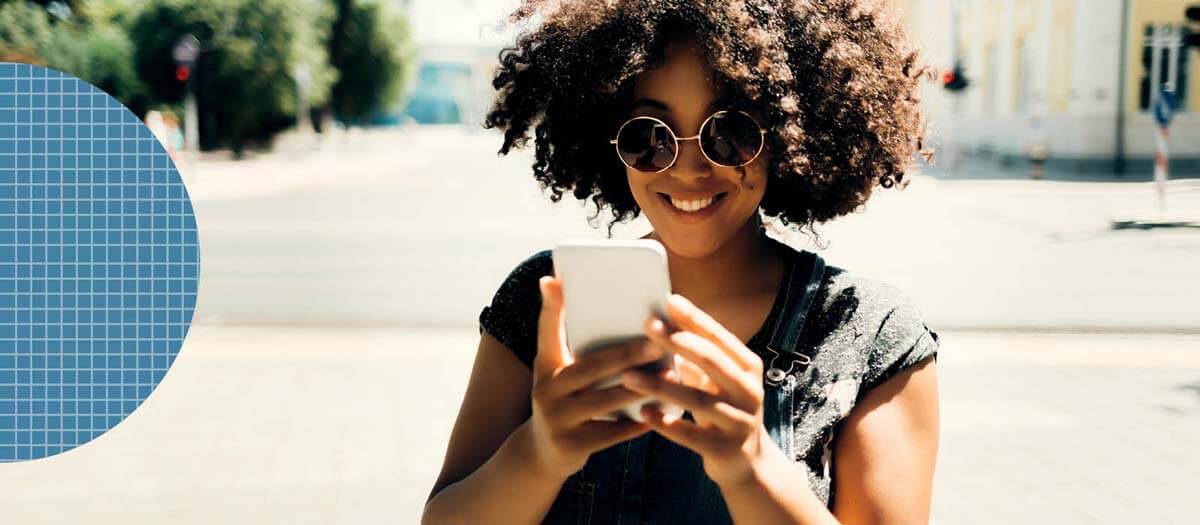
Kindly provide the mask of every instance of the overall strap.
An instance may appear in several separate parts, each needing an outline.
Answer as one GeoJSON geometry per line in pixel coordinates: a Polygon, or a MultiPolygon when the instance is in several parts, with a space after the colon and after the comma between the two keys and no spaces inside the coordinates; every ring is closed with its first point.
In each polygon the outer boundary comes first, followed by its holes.
{"type": "Polygon", "coordinates": [[[812,359],[798,347],[801,331],[815,296],[824,277],[825,263],[822,257],[815,253],[800,249],[794,256],[796,258],[789,273],[789,283],[785,289],[781,313],[774,328],[770,341],[767,346],[768,360],[764,365],[766,381],[776,386],[790,375],[799,371],[796,365],[807,365],[812,359]]]}

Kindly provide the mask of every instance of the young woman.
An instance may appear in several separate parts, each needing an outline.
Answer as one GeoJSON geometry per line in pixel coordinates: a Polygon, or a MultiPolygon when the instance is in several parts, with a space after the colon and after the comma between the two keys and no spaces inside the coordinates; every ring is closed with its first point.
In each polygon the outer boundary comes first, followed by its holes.
{"type": "Polygon", "coordinates": [[[494,85],[500,92],[485,125],[505,130],[501,154],[535,136],[534,176],[557,202],[566,191],[612,212],[613,224],[645,214],[654,230],[645,235],[666,247],[672,288],[668,313],[678,326],[672,333],[648,318],[644,342],[573,358],[564,341],[562,293],[547,249],[532,255],[513,270],[480,315],[481,342],[442,469],[425,507],[423,523],[927,523],[938,439],[937,342],[914,303],[892,285],[824,263],[821,257],[766,236],[764,217],[809,227],[848,213],[865,203],[875,186],[900,186],[924,135],[916,91],[926,73],[892,15],[873,2],[855,0],[528,2],[513,18],[538,21],[501,54],[494,85]],[[646,423],[590,420],[647,395],[687,409],[682,419],[645,409],[646,423]],[[664,350],[674,353],[680,373],[640,374],[626,369],[655,360],[664,350]],[[622,371],[622,383],[604,390],[588,390],[590,383],[622,371]]]}

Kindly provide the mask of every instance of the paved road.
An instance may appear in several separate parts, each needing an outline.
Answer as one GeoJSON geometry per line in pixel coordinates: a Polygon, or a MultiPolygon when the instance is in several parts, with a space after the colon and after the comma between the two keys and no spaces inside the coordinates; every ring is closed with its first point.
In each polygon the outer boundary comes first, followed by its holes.
{"type": "MultiPolygon", "coordinates": [[[[574,202],[550,203],[528,173],[530,157],[496,158],[497,136],[465,133],[456,127],[373,134],[352,144],[353,153],[330,153],[237,163],[205,162],[192,184],[202,249],[201,300],[216,322],[277,322],[394,323],[469,327],[506,273],[521,259],[568,236],[604,236],[586,223],[590,211],[574,202]]],[[[1154,194],[1150,183],[1092,183],[1015,180],[954,180],[918,175],[906,191],[880,189],[861,213],[841,218],[822,227],[823,250],[804,237],[790,238],[796,246],[819,252],[833,264],[888,280],[912,294],[933,324],[942,328],[1200,331],[1200,229],[1112,231],[1112,218],[1154,208],[1154,194]]],[[[1192,180],[1171,181],[1170,205],[1175,212],[1200,211],[1200,184],[1192,180]]],[[[639,221],[616,229],[617,236],[632,237],[648,231],[648,223],[639,221]]]]}
{"type": "MultiPolygon", "coordinates": [[[[518,260],[566,235],[600,235],[585,224],[586,211],[571,203],[550,205],[525,174],[529,158],[493,159],[494,137],[443,129],[406,136],[377,133],[323,152],[239,163],[204,161],[190,177],[202,243],[202,275],[196,320],[183,351],[161,386],[130,418],[86,446],[42,460],[0,466],[0,506],[6,523],[415,523],[439,465],[465,385],[478,336],[473,318],[505,274],[518,260]]],[[[1148,185],[1003,181],[949,181],[919,176],[907,191],[879,194],[863,213],[834,222],[823,233],[833,244],[821,252],[835,264],[888,279],[914,294],[944,342],[939,365],[943,423],[934,500],[935,523],[1194,523],[1200,486],[1200,334],[1155,335],[1154,330],[1197,332],[1200,231],[1107,231],[1106,216],[1154,202],[1148,185]],[[1105,334],[1030,334],[1025,329],[1106,328],[1105,334]],[[1001,334],[978,329],[1016,328],[1001,334]]],[[[1193,186],[1172,185],[1172,203],[1197,209],[1200,194],[1193,186]]],[[[646,225],[634,224],[616,233],[636,236],[646,225]]]]}
{"type": "MultiPolygon", "coordinates": [[[[465,387],[478,336],[470,329],[428,329],[385,327],[236,327],[194,325],[179,359],[149,400],[116,428],[80,448],[33,462],[0,465],[0,501],[5,523],[175,524],[345,524],[416,523],[438,468],[465,387]]],[[[942,430],[934,492],[933,521],[938,524],[1131,524],[1182,525],[1196,522],[1200,467],[1194,436],[1200,435],[1200,336],[1021,335],[943,331],[939,367],[942,430]]]]}

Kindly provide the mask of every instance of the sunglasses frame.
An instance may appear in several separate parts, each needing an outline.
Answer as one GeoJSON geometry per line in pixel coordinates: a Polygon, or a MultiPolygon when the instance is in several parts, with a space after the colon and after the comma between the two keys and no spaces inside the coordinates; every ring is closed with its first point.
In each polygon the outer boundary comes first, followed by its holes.
{"type": "Polygon", "coordinates": [[[676,162],[681,148],[679,142],[695,139],[703,156],[712,164],[723,167],[739,167],[747,165],[757,159],[765,145],[765,137],[766,131],[754,117],[741,110],[719,110],[708,116],[702,123],[699,128],[700,133],[689,137],[679,137],[669,125],[660,119],[646,115],[635,116],[624,122],[618,129],[615,137],[609,140],[622,163],[634,170],[645,173],[660,173],[672,167],[676,162]],[[750,119],[755,125],[760,133],[760,144],[755,153],[745,163],[734,165],[728,165],[716,162],[709,156],[699,139],[705,128],[713,118],[724,113],[739,113],[750,119]],[[648,119],[658,123],[668,130],[675,143],[674,155],[670,163],[665,167],[656,171],[647,171],[641,170],[625,162],[617,145],[619,137],[624,128],[632,122],[639,119],[648,119]]]}

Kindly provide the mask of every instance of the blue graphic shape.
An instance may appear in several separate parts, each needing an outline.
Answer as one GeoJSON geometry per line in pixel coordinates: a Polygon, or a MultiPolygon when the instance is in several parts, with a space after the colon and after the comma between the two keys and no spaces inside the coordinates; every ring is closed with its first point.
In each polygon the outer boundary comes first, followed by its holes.
{"type": "Polygon", "coordinates": [[[38,459],[78,447],[114,427],[137,408],[161,381],[183,344],[194,312],[199,272],[199,249],[193,209],[180,176],[162,145],[135,115],[107,93],[67,73],[28,64],[0,63],[0,462],[38,459]]]}

